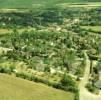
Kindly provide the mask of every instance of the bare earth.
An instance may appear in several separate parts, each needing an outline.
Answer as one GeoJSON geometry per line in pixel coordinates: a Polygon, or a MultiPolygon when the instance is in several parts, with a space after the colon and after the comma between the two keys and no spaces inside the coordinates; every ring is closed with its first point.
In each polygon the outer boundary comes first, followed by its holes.
{"type": "Polygon", "coordinates": [[[85,87],[85,86],[89,79],[90,71],[90,62],[88,57],[85,51],[86,61],[86,66],[84,76],[80,83],[79,87],[80,91],[80,100],[101,100],[101,95],[96,95],[89,92],[85,87]]]}

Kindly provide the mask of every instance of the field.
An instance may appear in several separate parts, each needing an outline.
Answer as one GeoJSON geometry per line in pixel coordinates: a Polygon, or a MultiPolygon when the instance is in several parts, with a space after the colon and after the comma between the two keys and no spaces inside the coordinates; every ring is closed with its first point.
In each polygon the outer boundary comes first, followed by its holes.
{"type": "Polygon", "coordinates": [[[101,26],[83,26],[83,28],[88,29],[86,30],[90,29],[94,31],[96,31],[100,32],[101,30],[101,26]]]}
{"type": "Polygon", "coordinates": [[[48,5],[52,4],[53,6],[53,4],[62,3],[81,3],[90,1],[90,2],[94,1],[92,2],[98,2],[101,0],[0,0],[0,8],[13,8],[26,7],[33,7],[34,5],[37,6],[34,4],[48,4],[48,5]]]}
{"type": "Polygon", "coordinates": [[[31,82],[21,79],[15,78],[15,77],[3,74],[0,74],[0,100],[43,100],[41,99],[46,100],[73,100],[74,95],[71,93],[66,92],[54,89],[41,84],[38,84],[31,82]]]}

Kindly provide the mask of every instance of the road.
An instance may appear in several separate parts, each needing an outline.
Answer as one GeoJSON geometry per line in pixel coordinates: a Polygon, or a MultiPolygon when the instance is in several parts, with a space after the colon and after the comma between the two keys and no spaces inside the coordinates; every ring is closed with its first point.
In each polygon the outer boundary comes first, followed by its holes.
{"type": "Polygon", "coordinates": [[[84,76],[79,85],[80,93],[80,100],[101,100],[101,95],[96,95],[89,92],[85,87],[86,83],[88,83],[89,79],[90,71],[90,61],[86,53],[87,52],[84,52],[86,59],[86,65],[85,69],[84,76]]]}

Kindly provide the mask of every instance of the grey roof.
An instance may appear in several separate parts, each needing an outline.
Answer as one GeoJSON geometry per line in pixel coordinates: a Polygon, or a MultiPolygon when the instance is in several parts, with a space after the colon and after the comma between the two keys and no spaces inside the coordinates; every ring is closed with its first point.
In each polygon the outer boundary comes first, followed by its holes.
{"type": "Polygon", "coordinates": [[[101,89],[101,80],[98,81],[94,84],[96,87],[101,89]]]}

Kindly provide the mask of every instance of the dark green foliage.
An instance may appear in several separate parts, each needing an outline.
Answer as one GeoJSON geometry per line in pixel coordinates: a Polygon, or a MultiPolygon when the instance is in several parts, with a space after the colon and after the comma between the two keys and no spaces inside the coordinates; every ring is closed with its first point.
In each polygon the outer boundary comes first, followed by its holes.
{"type": "Polygon", "coordinates": [[[31,13],[19,13],[13,12],[15,13],[11,12],[13,13],[0,13],[0,17],[2,18],[0,20],[0,24],[1,26],[4,22],[6,27],[7,26],[10,27],[8,26],[13,26],[13,27],[17,25],[24,26],[33,26],[34,21],[33,23],[33,17],[31,13]],[[26,20],[26,21],[25,22],[25,20],[26,20]]]}
{"type": "MultiPolygon", "coordinates": [[[[68,7],[68,9],[63,9],[59,7],[54,6],[53,8],[51,7],[42,9],[34,10],[33,9],[30,11],[26,12],[26,11],[22,13],[23,12],[14,12],[4,13],[0,13],[0,26],[3,27],[10,27],[10,28],[15,26],[19,27],[30,26],[32,27],[33,26],[37,28],[39,28],[39,26],[46,26],[52,23],[63,24],[63,22],[64,18],[65,18],[75,21],[75,19],[77,19],[81,22],[75,24],[79,25],[83,25],[87,26],[88,25],[92,26],[96,25],[95,26],[99,25],[99,26],[101,25],[101,21],[98,21],[101,19],[100,14],[101,9],[99,8],[97,8],[89,10],[89,11],[83,8],[82,9],[80,8],[72,8],[72,9],[68,7]],[[87,17],[90,16],[89,18],[87,17]],[[98,16],[95,16],[96,15],[98,16]]],[[[70,28],[73,29],[75,32],[80,33],[81,36],[84,36],[89,33],[87,31],[82,29],[81,31],[78,26],[76,27],[74,28],[76,29],[70,28]]]]}
{"type": "Polygon", "coordinates": [[[0,66],[0,73],[5,73],[9,74],[13,73],[15,68],[12,66],[8,67],[8,68],[0,66]]]}
{"type": "Polygon", "coordinates": [[[50,72],[50,67],[45,67],[44,71],[46,72],[50,72]]]}
{"type": "Polygon", "coordinates": [[[89,82],[86,86],[86,87],[90,92],[94,92],[96,88],[91,84],[89,82]]]}
{"type": "Polygon", "coordinates": [[[71,92],[76,92],[77,91],[77,87],[75,81],[68,75],[64,74],[62,78],[60,84],[61,82],[62,87],[66,90],[73,91],[71,92]]]}
{"type": "Polygon", "coordinates": [[[79,100],[79,92],[80,91],[76,92],[75,97],[75,99],[73,100],[79,100]]]}

